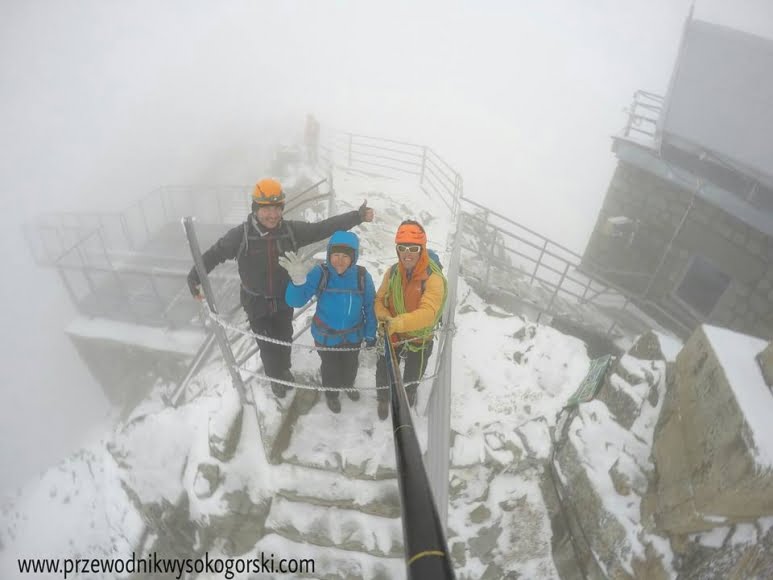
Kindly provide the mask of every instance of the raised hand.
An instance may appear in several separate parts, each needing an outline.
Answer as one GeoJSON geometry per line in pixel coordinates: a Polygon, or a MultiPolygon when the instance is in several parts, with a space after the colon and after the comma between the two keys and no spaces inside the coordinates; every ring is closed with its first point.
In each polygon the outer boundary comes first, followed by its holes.
{"type": "Polygon", "coordinates": [[[285,255],[278,258],[279,265],[287,271],[293,284],[297,286],[301,285],[305,283],[308,272],[312,269],[314,265],[313,261],[302,255],[297,254],[296,252],[288,251],[285,255]]]}
{"type": "Polygon", "coordinates": [[[375,214],[373,208],[367,207],[367,200],[365,200],[358,210],[360,216],[363,222],[373,222],[375,214]]]}

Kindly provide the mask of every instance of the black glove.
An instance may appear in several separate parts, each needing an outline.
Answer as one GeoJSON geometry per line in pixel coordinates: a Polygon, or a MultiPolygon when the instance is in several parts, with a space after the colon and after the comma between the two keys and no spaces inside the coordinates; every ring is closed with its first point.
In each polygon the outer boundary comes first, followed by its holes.
{"type": "Polygon", "coordinates": [[[371,349],[371,348],[375,348],[376,344],[376,339],[374,338],[370,338],[372,339],[366,339],[365,342],[365,347],[371,349]]]}
{"type": "Polygon", "coordinates": [[[200,282],[197,271],[194,267],[189,273],[187,277],[187,282],[189,289],[191,293],[194,298],[201,298],[200,282]]]}
{"type": "Polygon", "coordinates": [[[359,215],[362,222],[372,222],[374,218],[374,210],[367,206],[367,200],[365,200],[362,205],[358,209],[359,215]]]}

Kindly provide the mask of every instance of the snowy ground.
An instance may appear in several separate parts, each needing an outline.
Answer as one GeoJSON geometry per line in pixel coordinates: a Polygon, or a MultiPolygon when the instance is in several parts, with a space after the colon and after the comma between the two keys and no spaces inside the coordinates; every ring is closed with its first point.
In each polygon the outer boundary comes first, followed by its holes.
{"type": "MultiPolygon", "coordinates": [[[[261,446],[255,444],[260,432],[254,414],[245,412],[243,442],[228,466],[228,486],[205,498],[205,485],[194,466],[208,460],[207,433],[233,408],[234,394],[225,370],[217,364],[207,367],[191,389],[200,394],[193,401],[175,410],[164,407],[158,396],[142,403],[124,423],[105,430],[89,448],[65,461],[5,505],[0,558],[2,577],[14,576],[15,558],[39,555],[67,557],[77,554],[127,556],[144,528],[120,481],[124,481],[142,503],[175,503],[186,488],[191,499],[191,518],[213,518],[229,506],[222,497],[242,485],[254,491],[252,499],[257,505],[277,489],[294,485],[288,474],[293,462],[343,470],[352,465],[367,478],[380,467],[394,468],[390,423],[376,420],[374,391],[368,391],[357,404],[343,397],[343,413],[333,416],[320,401],[300,422],[283,457],[291,463],[269,466],[261,446]]],[[[481,525],[469,522],[469,510],[476,497],[474,481],[483,472],[515,461],[502,445],[519,425],[528,440],[519,442],[532,455],[545,456],[549,448],[546,427],[588,370],[588,360],[582,343],[546,327],[538,327],[489,307],[460,281],[455,349],[452,421],[454,478],[470,478],[465,492],[451,506],[448,524],[454,539],[467,541],[480,531],[481,525]]],[[[377,284],[394,259],[393,236],[398,223],[409,216],[419,219],[427,228],[429,244],[448,265],[447,245],[453,224],[444,206],[438,206],[413,184],[396,180],[339,174],[335,178],[339,211],[356,208],[365,198],[376,211],[377,220],[358,229],[362,244],[360,263],[367,267],[377,284]]],[[[534,514],[528,529],[520,529],[512,518],[505,523],[513,528],[500,541],[502,554],[511,552],[506,544],[538,529],[522,562],[510,563],[506,569],[549,578],[555,575],[549,552],[550,530],[536,481],[523,474],[502,473],[486,484],[488,509],[501,512],[498,504],[509,499],[527,502],[534,514]]],[[[287,400],[277,404],[259,382],[252,385],[256,401],[264,410],[267,425],[280,414],[287,400]]],[[[319,357],[299,348],[294,354],[294,368],[301,376],[315,376],[319,357]]],[[[422,415],[430,389],[421,388],[416,424],[422,445],[426,439],[426,418],[422,415]]],[[[472,555],[458,572],[460,577],[477,577],[483,564],[472,555]]],[[[356,385],[366,388],[372,385],[372,361],[364,361],[356,385]]],[[[297,482],[296,488],[330,485],[330,476],[320,471],[315,482],[297,482]]],[[[279,551],[287,539],[270,534],[255,549],[270,545],[279,551]]],[[[374,530],[379,545],[389,550],[391,531],[374,530]]],[[[291,513],[300,504],[285,504],[283,517],[302,519],[305,513],[291,513]]],[[[368,492],[363,482],[362,501],[366,504],[368,492]]],[[[307,333],[296,342],[311,344],[307,333]]],[[[373,565],[364,558],[364,570],[373,565]]]]}
{"type": "MultiPolygon", "coordinates": [[[[297,542],[276,533],[265,534],[242,558],[266,551],[315,558],[322,573],[349,570],[355,575],[401,577],[405,568],[400,558],[401,529],[395,515],[381,513],[383,498],[394,498],[396,491],[391,423],[377,421],[373,385],[374,360],[363,354],[356,385],[364,391],[358,403],[342,397],[342,414],[331,414],[321,399],[299,419],[278,466],[270,463],[260,439],[276,435],[292,398],[277,401],[260,381],[252,381],[250,391],[258,411],[246,406],[240,442],[231,461],[221,464],[210,453],[210,435],[224,430],[241,407],[222,363],[209,363],[191,384],[185,404],[176,409],[166,407],[158,391],[140,404],[125,421],[105,426],[83,449],[4,502],[0,514],[0,578],[17,577],[16,557],[127,557],[142,543],[146,529],[136,504],[174,506],[187,495],[190,520],[208,525],[230,514],[234,494],[246,489],[248,503],[258,509],[271,507],[267,525],[312,534],[322,531],[337,542],[361,545],[367,553],[297,542]],[[202,464],[220,469],[221,483],[216,487],[203,475],[202,464]]],[[[540,488],[541,467],[551,452],[550,431],[560,410],[585,377],[590,363],[584,342],[490,306],[461,279],[457,291],[451,418],[452,436],[448,538],[460,578],[502,577],[511,572],[527,578],[557,578],[551,552],[551,526],[540,488]]],[[[394,259],[393,233],[401,220],[412,216],[425,224],[431,246],[447,266],[452,223],[447,211],[410,182],[338,173],[335,178],[339,212],[358,207],[365,198],[376,211],[376,221],[356,229],[362,244],[360,263],[368,268],[377,284],[394,259]]],[[[618,469],[628,469],[615,447],[627,447],[632,470],[647,464],[656,407],[629,431],[623,430],[601,401],[582,406],[578,416],[586,426],[583,439],[571,440],[595,466],[587,472],[616,520],[634,522],[626,531],[636,549],[638,503],[618,501],[607,474],[619,454],[618,469]]],[[[318,383],[318,355],[298,347],[292,356],[297,377],[318,383]]],[[[428,385],[421,387],[415,423],[422,447],[426,444],[428,385]]],[[[631,378],[647,374],[636,358],[623,357],[621,364],[631,378]]],[[[667,359],[672,359],[681,346],[659,337],[667,359]]],[[[615,385],[637,398],[640,385],[627,385],[613,377],[615,385]]],[[[715,544],[728,534],[719,531],[696,539],[715,544]]],[[[313,343],[307,331],[296,340],[300,346],[313,343]]],[[[427,373],[436,369],[434,355],[427,373]]],[[[727,337],[716,331],[717,343],[727,337]]]]}

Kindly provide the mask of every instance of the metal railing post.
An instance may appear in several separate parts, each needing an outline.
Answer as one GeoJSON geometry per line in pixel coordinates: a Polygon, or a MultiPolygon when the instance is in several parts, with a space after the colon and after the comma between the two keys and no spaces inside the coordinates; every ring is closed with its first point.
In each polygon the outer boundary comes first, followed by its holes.
{"type": "Polygon", "coordinates": [[[143,222],[148,239],[150,239],[150,229],[147,220],[147,216],[145,212],[144,203],[145,199],[141,199],[138,203],[143,222]]]}
{"type": "Polygon", "coordinates": [[[494,228],[493,232],[491,244],[489,252],[487,252],[486,263],[486,272],[485,276],[484,285],[488,288],[490,281],[490,273],[494,256],[494,252],[496,247],[496,243],[498,234],[498,230],[494,228]]]}
{"type": "Polygon", "coordinates": [[[219,223],[225,223],[224,220],[224,213],[222,207],[222,201],[221,196],[218,192],[215,197],[216,197],[216,202],[217,206],[219,223]]]}
{"type": "Polygon", "coordinates": [[[164,218],[164,223],[169,222],[169,214],[167,206],[168,196],[168,191],[166,188],[162,188],[160,192],[161,205],[164,218]]]}
{"type": "Polygon", "coordinates": [[[63,283],[65,287],[73,305],[78,312],[84,313],[82,306],[78,300],[75,292],[68,280],[63,267],[59,266],[56,268],[63,283]]]}
{"type": "Polygon", "coordinates": [[[125,213],[120,213],[120,220],[122,228],[130,250],[134,250],[135,246],[129,231],[128,224],[125,213]]]}
{"type": "Polygon", "coordinates": [[[444,327],[447,331],[443,338],[440,353],[440,367],[438,376],[434,382],[429,404],[428,421],[428,441],[426,465],[430,484],[436,502],[439,520],[445,533],[447,528],[450,452],[451,437],[450,432],[450,423],[453,356],[453,334],[458,274],[461,250],[461,216],[457,216],[457,221],[453,253],[450,261],[447,304],[448,308],[444,316],[444,327]]]}
{"type": "MultiPolygon", "coordinates": [[[[196,235],[192,217],[188,216],[183,218],[183,225],[205,297],[208,307],[212,313],[217,314],[217,310],[212,289],[204,263],[198,240],[196,235]]],[[[246,403],[245,387],[238,369],[234,355],[231,349],[224,329],[218,324],[213,324],[213,331],[224,360],[231,376],[233,384],[239,395],[242,406],[246,403]]]]}
{"type": "MultiPolygon", "coordinates": [[[[560,279],[556,285],[553,293],[547,306],[544,311],[549,313],[551,309],[557,295],[562,286],[568,272],[570,266],[570,262],[566,262],[563,272],[560,279]]],[[[542,310],[536,321],[539,322],[540,317],[542,313],[542,310]]]]}
{"type": "Polygon", "coordinates": [[[539,257],[536,262],[534,270],[530,278],[529,285],[533,284],[535,278],[540,266],[545,253],[547,246],[549,240],[545,239],[539,257]]]}
{"type": "Polygon", "coordinates": [[[423,186],[426,166],[427,156],[427,146],[423,146],[422,151],[422,160],[420,178],[420,186],[423,186]]]}
{"type": "Polygon", "coordinates": [[[586,301],[586,297],[588,292],[589,292],[593,280],[590,276],[586,276],[588,277],[588,281],[583,292],[580,302],[580,304],[584,304],[586,301]]]}
{"type": "Polygon", "coordinates": [[[173,325],[167,313],[164,301],[159,290],[155,273],[152,269],[149,275],[151,287],[153,291],[157,305],[163,319],[166,320],[168,328],[173,328],[173,325]]]}

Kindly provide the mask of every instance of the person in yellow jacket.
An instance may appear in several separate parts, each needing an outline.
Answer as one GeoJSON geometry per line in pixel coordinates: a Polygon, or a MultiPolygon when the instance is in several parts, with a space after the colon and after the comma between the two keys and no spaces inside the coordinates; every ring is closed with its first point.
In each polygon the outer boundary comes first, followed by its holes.
{"type": "MultiPolygon", "coordinates": [[[[405,356],[405,364],[403,380],[410,406],[415,406],[418,384],[407,385],[422,379],[433,348],[433,330],[440,318],[444,306],[446,293],[446,280],[436,259],[432,259],[426,247],[427,241],[426,232],[418,222],[406,219],[399,227],[395,239],[398,263],[388,269],[376,294],[375,313],[378,320],[387,322],[391,340],[395,343],[406,341],[396,346],[395,351],[398,361],[405,356]]],[[[377,394],[379,419],[384,420],[388,416],[389,389],[378,389],[377,394]]],[[[377,361],[376,382],[379,387],[388,385],[386,361],[382,354],[377,361]]]]}

